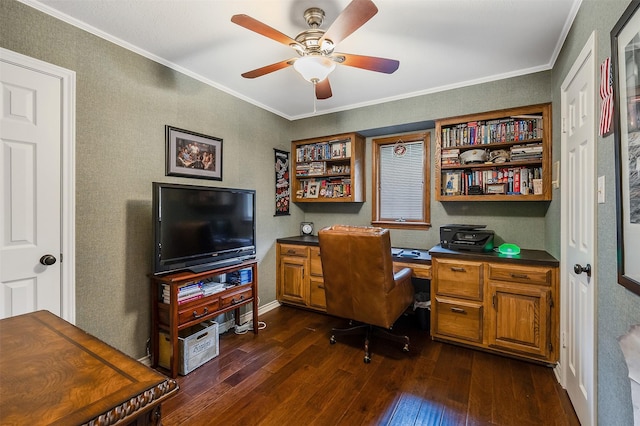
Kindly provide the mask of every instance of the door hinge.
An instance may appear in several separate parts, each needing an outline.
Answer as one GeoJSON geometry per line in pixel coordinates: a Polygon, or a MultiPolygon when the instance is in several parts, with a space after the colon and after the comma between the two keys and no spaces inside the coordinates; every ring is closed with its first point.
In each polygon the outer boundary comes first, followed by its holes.
{"type": "Polygon", "coordinates": [[[552,297],[550,297],[549,300],[549,307],[552,308],[554,307],[554,302],[552,297]]]}
{"type": "Polygon", "coordinates": [[[59,261],[62,262],[63,262],[63,255],[61,252],[59,255],[59,261]]]}
{"type": "Polygon", "coordinates": [[[549,343],[549,351],[552,352],[553,352],[553,344],[551,343],[549,343]]]}
{"type": "Polygon", "coordinates": [[[492,299],[492,304],[495,310],[496,309],[497,311],[497,297],[495,293],[494,292],[492,299]]]}
{"type": "Polygon", "coordinates": [[[566,127],[566,117],[562,117],[561,122],[561,129],[562,133],[566,133],[567,132],[566,127]]]}

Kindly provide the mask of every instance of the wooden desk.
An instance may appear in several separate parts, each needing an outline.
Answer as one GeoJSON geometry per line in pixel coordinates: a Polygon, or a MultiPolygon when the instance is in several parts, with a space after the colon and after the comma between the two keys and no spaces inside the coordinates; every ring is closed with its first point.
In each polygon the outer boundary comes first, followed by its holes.
{"type": "Polygon", "coordinates": [[[431,288],[431,333],[433,338],[497,353],[552,365],[558,361],[560,352],[559,325],[560,321],[559,302],[559,261],[545,251],[523,249],[519,255],[508,256],[493,252],[465,252],[446,249],[438,245],[431,249],[433,272],[433,284],[431,288]]]}
{"type": "Polygon", "coordinates": [[[89,424],[94,425],[133,424],[137,425],[160,424],[160,404],[177,392],[178,386],[176,382],[149,368],[47,311],[39,311],[32,313],[0,320],[0,424],[7,425],[48,424],[65,425],[89,424]]]}
{"type": "Polygon", "coordinates": [[[428,250],[407,248],[392,248],[392,253],[394,273],[403,268],[412,268],[412,275],[414,278],[431,279],[431,256],[428,250]]]}
{"type": "MultiPolygon", "coordinates": [[[[278,302],[326,313],[326,303],[318,237],[307,235],[279,238],[276,242],[276,293],[278,302]]],[[[406,248],[393,248],[392,252],[394,272],[406,267],[412,268],[414,278],[431,279],[431,257],[428,250],[422,250],[406,248]]]]}

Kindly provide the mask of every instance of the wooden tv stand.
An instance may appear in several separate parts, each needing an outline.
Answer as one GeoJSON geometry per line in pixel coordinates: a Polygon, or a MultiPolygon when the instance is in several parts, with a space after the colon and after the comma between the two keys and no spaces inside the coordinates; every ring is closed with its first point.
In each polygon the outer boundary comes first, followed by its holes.
{"type": "Polygon", "coordinates": [[[152,325],[151,343],[152,367],[157,368],[159,360],[159,345],[160,331],[168,333],[172,349],[170,360],[170,373],[172,378],[177,377],[179,352],[178,341],[179,331],[214,318],[223,313],[234,310],[236,324],[240,325],[240,307],[252,303],[253,312],[254,333],[258,334],[258,285],[257,260],[248,260],[236,265],[227,266],[198,273],[182,272],[161,276],[151,276],[151,283],[152,325]],[[178,304],[178,289],[190,284],[208,280],[220,275],[234,272],[251,267],[251,282],[236,285],[214,294],[178,304]],[[169,290],[169,303],[164,302],[162,291],[165,284],[169,290]]]}

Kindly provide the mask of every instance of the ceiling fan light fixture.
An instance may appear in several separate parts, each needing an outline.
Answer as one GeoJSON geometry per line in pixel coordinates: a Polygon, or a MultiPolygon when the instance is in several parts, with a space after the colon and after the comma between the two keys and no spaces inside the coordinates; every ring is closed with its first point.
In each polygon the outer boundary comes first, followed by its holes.
{"type": "Polygon", "coordinates": [[[310,55],[308,56],[304,56],[296,60],[293,65],[295,70],[306,80],[313,83],[317,83],[324,80],[335,68],[336,66],[335,62],[325,56],[315,55],[310,55]]]}

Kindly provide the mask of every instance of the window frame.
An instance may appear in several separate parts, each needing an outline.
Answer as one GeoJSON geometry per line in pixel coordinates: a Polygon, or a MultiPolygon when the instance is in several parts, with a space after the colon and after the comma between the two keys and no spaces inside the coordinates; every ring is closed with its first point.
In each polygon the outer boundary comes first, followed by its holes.
{"type": "Polygon", "coordinates": [[[430,218],[430,177],[431,173],[430,160],[430,143],[431,135],[429,131],[419,133],[405,134],[372,139],[372,221],[372,225],[399,229],[427,229],[431,227],[430,218]],[[423,142],[423,207],[422,218],[419,220],[405,220],[385,218],[380,218],[380,151],[381,147],[397,143],[400,141],[406,143],[423,142]]]}

